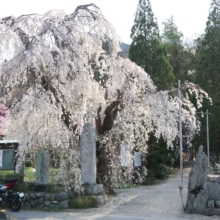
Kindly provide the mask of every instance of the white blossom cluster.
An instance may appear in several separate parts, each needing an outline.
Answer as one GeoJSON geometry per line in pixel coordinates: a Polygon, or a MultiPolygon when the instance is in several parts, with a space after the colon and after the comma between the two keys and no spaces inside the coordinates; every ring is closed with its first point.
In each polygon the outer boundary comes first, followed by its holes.
{"type": "MultiPolygon", "coordinates": [[[[120,49],[118,37],[113,27],[102,15],[98,7],[91,4],[86,6],[79,6],[73,14],[68,15],[62,11],[55,10],[42,15],[34,14],[15,17],[0,18],[0,102],[5,103],[11,102],[10,110],[11,114],[11,125],[8,131],[7,137],[19,140],[18,158],[20,162],[25,161],[25,155],[30,154],[34,155],[40,149],[48,149],[55,155],[59,155],[59,164],[62,170],[74,169],[75,184],[80,186],[79,153],[79,136],[85,123],[89,122],[94,123],[97,114],[97,110],[101,105],[101,119],[105,117],[104,109],[117,99],[118,90],[122,93],[121,103],[122,107],[112,130],[104,134],[100,139],[107,145],[107,139],[110,146],[116,149],[118,145],[125,143],[133,148],[138,146],[140,152],[147,154],[147,147],[148,133],[153,131],[158,139],[161,135],[167,143],[167,146],[172,146],[174,140],[178,137],[179,99],[168,91],[157,92],[156,88],[149,76],[143,69],[128,59],[119,56],[120,49]],[[22,96],[16,98],[16,91],[22,91],[22,96]],[[108,97],[104,98],[107,90],[108,97]]],[[[196,109],[188,99],[183,99],[184,107],[182,117],[183,122],[187,122],[191,135],[198,129],[195,115],[196,109]]],[[[204,94],[193,85],[190,91],[194,91],[200,105],[204,94]]],[[[74,175],[66,172],[61,172],[58,176],[62,174],[62,180],[68,182],[68,175],[74,175]]]]}

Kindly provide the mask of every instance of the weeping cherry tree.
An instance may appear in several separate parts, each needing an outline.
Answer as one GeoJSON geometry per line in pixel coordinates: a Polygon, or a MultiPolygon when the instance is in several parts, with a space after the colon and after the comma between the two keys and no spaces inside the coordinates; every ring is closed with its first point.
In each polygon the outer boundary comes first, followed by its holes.
{"type": "MultiPolygon", "coordinates": [[[[83,129],[84,124],[89,123],[96,124],[98,147],[104,149],[106,162],[103,166],[107,166],[100,181],[106,182],[113,187],[110,178],[114,174],[113,170],[119,170],[118,178],[126,173],[120,171],[120,145],[129,145],[132,152],[135,148],[143,154],[147,154],[147,148],[148,132],[154,132],[157,138],[163,137],[168,146],[173,146],[173,141],[178,137],[179,103],[176,90],[158,92],[151,79],[147,73],[133,62],[120,56],[119,40],[114,28],[104,17],[97,6],[93,4],[77,6],[73,13],[68,15],[64,11],[54,10],[42,15],[34,14],[0,18],[0,101],[10,107],[11,125],[8,130],[7,137],[19,140],[17,169],[27,159],[26,155],[35,156],[37,151],[41,149],[47,149],[57,162],[59,169],[56,178],[68,186],[73,182],[76,190],[80,188],[81,182],[79,148],[79,137],[83,129]]],[[[196,109],[186,96],[182,101],[183,105],[182,119],[188,126],[189,132],[192,137],[199,128],[196,118],[196,109]]],[[[194,85],[190,86],[190,91],[195,93],[199,106],[207,94],[194,85]]],[[[144,169],[139,176],[140,182],[148,173],[144,169]]],[[[127,170],[127,178],[131,178],[129,168],[127,170]]],[[[184,87],[189,87],[186,83],[184,87]]]]}

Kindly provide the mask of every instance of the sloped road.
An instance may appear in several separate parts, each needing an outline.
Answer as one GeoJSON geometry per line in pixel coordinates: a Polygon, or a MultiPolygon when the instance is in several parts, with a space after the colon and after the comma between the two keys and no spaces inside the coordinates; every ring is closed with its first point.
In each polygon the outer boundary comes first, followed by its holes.
{"type": "MultiPolygon", "coordinates": [[[[208,217],[203,215],[196,215],[181,214],[179,187],[180,183],[180,174],[178,173],[172,175],[166,180],[150,186],[141,186],[129,189],[122,190],[118,190],[118,194],[117,197],[111,197],[106,205],[99,208],[83,210],[65,210],[65,212],[56,212],[34,211],[21,211],[17,213],[10,212],[11,216],[19,220],[71,220],[75,219],[80,220],[146,220],[190,220],[188,219],[197,220],[202,220],[219,219],[219,216],[208,217]]],[[[184,187],[183,191],[184,197],[184,202],[186,201],[187,191],[187,181],[190,168],[184,168],[184,187]]]]}

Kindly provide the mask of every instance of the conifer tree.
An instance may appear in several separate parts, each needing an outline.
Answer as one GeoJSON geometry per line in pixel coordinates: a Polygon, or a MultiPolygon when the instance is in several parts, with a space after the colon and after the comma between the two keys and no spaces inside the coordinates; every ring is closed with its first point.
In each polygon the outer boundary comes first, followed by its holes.
{"type": "MultiPolygon", "coordinates": [[[[165,46],[163,43],[159,33],[159,30],[157,22],[152,10],[150,0],[139,0],[139,2],[135,16],[134,24],[131,30],[131,34],[132,42],[129,53],[129,58],[144,69],[150,76],[156,86],[160,90],[170,89],[173,85],[175,78],[173,74],[173,70],[168,58],[165,46]]],[[[152,166],[156,169],[151,171],[157,173],[157,169],[161,169],[157,166],[159,161],[161,161],[161,154],[160,152],[164,151],[164,145],[160,143],[153,143],[152,141],[148,141],[148,151],[153,153],[154,161],[153,163],[149,157],[148,159],[147,168],[151,170],[152,166]],[[157,149],[155,154],[153,148],[157,149]]],[[[152,134],[152,140],[156,140],[154,132],[152,134]]]]}
{"type": "MultiPolygon", "coordinates": [[[[198,39],[198,46],[197,50],[198,62],[196,74],[196,81],[202,88],[208,92],[213,101],[213,106],[206,105],[203,110],[209,109],[212,114],[209,121],[210,133],[209,131],[210,137],[210,149],[215,152],[220,152],[219,148],[220,144],[220,91],[220,37],[219,39],[220,33],[220,13],[219,15],[220,7],[220,0],[212,0],[212,1],[208,18],[206,25],[205,34],[198,39]]],[[[200,140],[201,144],[206,144],[206,125],[204,119],[203,134],[200,140]]]]}
{"type": "Polygon", "coordinates": [[[163,22],[163,28],[162,39],[164,44],[166,48],[168,58],[173,68],[173,72],[176,78],[177,79],[182,81],[187,80],[192,80],[191,73],[192,73],[194,69],[195,57],[192,51],[192,49],[191,45],[183,43],[183,35],[178,29],[178,28],[175,23],[173,16],[171,16],[171,17],[163,22]]]}
{"type": "Polygon", "coordinates": [[[167,89],[172,87],[175,79],[172,68],[168,59],[167,54],[165,48],[162,43],[156,19],[154,16],[151,6],[150,0],[139,0],[139,2],[135,16],[134,24],[131,30],[131,35],[132,43],[130,47],[129,54],[129,58],[144,69],[148,73],[159,90],[167,89]]]}

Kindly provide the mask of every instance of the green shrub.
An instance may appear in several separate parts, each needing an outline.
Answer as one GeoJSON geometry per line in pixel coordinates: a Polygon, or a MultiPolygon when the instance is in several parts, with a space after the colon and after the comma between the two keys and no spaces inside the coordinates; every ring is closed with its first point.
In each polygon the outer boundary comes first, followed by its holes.
{"type": "Polygon", "coordinates": [[[169,173],[169,168],[165,165],[161,163],[158,163],[156,167],[153,169],[155,176],[156,179],[164,179],[168,177],[169,173]]]}
{"type": "Polygon", "coordinates": [[[24,173],[24,181],[27,182],[35,182],[36,180],[36,173],[33,169],[32,167],[26,167],[24,173]]]}
{"type": "Polygon", "coordinates": [[[24,176],[17,174],[12,170],[1,170],[0,175],[0,184],[4,184],[5,182],[5,180],[13,178],[17,178],[18,180],[18,184],[15,186],[14,191],[25,192],[27,191],[26,186],[26,185],[23,180],[24,178],[24,176]]]}
{"type": "Polygon", "coordinates": [[[19,183],[15,186],[14,191],[21,192],[27,192],[28,191],[27,186],[28,185],[24,182],[17,182],[19,183]]]}
{"type": "Polygon", "coordinates": [[[154,172],[150,169],[147,170],[148,174],[145,179],[146,180],[142,183],[145,185],[149,185],[153,184],[155,180],[155,176],[154,172]]]}
{"type": "Polygon", "coordinates": [[[23,182],[23,176],[20,175],[13,172],[15,171],[12,170],[1,170],[0,173],[0,184],[4,184],[5,182],[5,180],[13,178],[17,178],[19,182],[23,182]]]}
{"type": "Polygon", "coordinates": [[[73,199],[69,201],[69,208],[83,208],[81,209],[86,208],[97,207],[96,197],[94,196],[80,196],[78,197],[73,199]]]}

